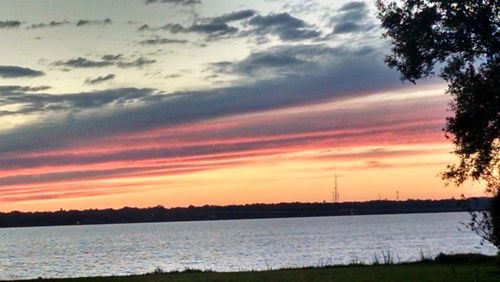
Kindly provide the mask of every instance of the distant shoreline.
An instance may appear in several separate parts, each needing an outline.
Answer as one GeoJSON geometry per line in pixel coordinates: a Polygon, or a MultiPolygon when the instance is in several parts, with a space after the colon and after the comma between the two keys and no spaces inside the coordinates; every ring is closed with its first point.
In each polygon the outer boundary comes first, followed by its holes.
{"type": "Polygon", "coordinates": [[[405,212],[383,213],[350,214],[332,215],[314,215],[292,216],[283,216],[261,217],[232,218],[210,219],[175,220],[153,221],[120,222],[98,223],[59,224],[45,225],[14,226],[0,226],[0,229],[19,228],[44,227],[82,226],[105,225],[121,225],[132,224],[155,223],[171,223],[194,222],[226,221],[250,220],[267,219],[282,219],[305,218],[335,217],[367,216],[388,215],[422,214],[441,213],[463,213],[468,211],[462,210],[456,210],[452,211],[437,211],[415,212],[405,212]]]}
{"type": "Polygon", "coordinates": [[[137,223],[224,220],[272,218],[310,217],[327,216],[362,215],[391,214],[430,213],[477,211],[484,210],[488,207],[490,198],[483,197],[464,200],[449,199],[441,200],[421,200],[389,201],[385,200],[360,202],[322,203],[289,203],[267,204],[255,204],[220,206],[214,206],[208,205],[196,207],[192,206],[183,208],[166,208],[162,206],[147,208],[134,208],[126,207],[121,209],[63,210],[52,212],[18,212],[0,213],[0,228],[20,227],[79,225],[137,223]]]}

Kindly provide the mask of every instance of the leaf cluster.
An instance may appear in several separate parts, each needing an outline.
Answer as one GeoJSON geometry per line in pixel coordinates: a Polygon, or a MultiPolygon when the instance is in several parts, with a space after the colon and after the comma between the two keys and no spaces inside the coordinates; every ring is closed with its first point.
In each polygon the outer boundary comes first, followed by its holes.
{"type": "Polygon", "coordinates": [[[497,192],[500,188],[500,65],[500,0],[409,0],[396,2],[379,0],[377,4],[378,16],[385,31],[384,37],[391,40],[391,53],[386,58],[386,63],[401,72],[401,79],[415,83],[418,79],[438,75],[448,82],[447,93],[451,96],[450,107],[454,115],[448,118],[444,131],[455,145],[455,152],[460,158],[459,163],[448,166],[448,170],[443,173],[443,178],[459,185],[468,179],[487,181],[487,192],[497,192]]]}

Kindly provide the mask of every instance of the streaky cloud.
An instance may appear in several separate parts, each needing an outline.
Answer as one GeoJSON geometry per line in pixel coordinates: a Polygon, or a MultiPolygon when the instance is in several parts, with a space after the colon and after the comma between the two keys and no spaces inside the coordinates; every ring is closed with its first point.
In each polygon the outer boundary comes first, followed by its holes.
{"type": "Polygon", "coordinates": [[[55,66],[60,66],[76,68],[96,68],[110,66],[114,63],[107,60],[99,61],[95,60],[91,60],[83,57],[78,57],[76,58],[70,59],[66,61],[57,61],[52,64],[55,66]]]}
{"type": "Polygon", "coordinates": [[[229,22],[238,21],[253,17],[253,16],[257,15],[257,11],[249,9],[245,9],[247,10],[242,10],[224,14],[220,16],[214,17],[209,20],[212,22],[221,22],[225,23],[229,22]]]}
{"type": "MultiPolygon", "coordinates": [[[[153,89],[118,89],[106,91],[107,95],[98,92],[67,95],[26,97],[22,95],[19,99],[38,105],[37,99],[45,99],[38,111],[45,111],[48,106],[60,107],[67,111],[73,108],[95,108],[95,105],[111,105],[118,99],[123,106],[111,111],[96,112],[91,115],[76,115],[72,119],[49,123],[28,125],[1,133],[0,154],[8,152],[32,150],[38,148],[47,148],[71,146],[72,142],[79,140],[91,140],[99,136],[118,134],[133,131],[137,129],[148,130],[153,128],[173,126],[198,121],[307,104],[374,92],[401,86],[398,76],[395,72],[387,69],[383,63],[382,54],[345,48],[343,56],[323,56],[324,60],[321,64],[311,64],[303,71],[289,76],[251,81],[239,85],[207,90],[174,92],[167,95],[152,95],[153,89]],[[132,107],[125,106],[127,101],[140,99],[144,101],[132,107]]],[[[338,48],[320,47],[311,48],[303,45],[304,53],[299,59],[312,62],[314,57],[318,58],[318,53],[340,52],[338,48]]],[[[281,52],[292,54],[299,51],[302,46],[283,46],[281,52]]]]}
{"type": "Polygon", "coordinates": [[[344,11],[355,10],[366,9],[367,7],[366,3],[364,2],[350,2],[341,6],[338,10],[339,11],[344,11]]]}
{"type": "Polygon", "coordinates": [[[224,22],[214,22],[210,21],[206,22],[196,23],[190,26],[186,27],[180,24],[174,23],[169,23],[159,28],[167,31],[174,34],[179,33],[195,33],[202,34],[207,36],[211,39],[219,38],[230,35],[237,34],[238,28],[231,26],[224,22]]]}
{"type": "Polygon", "coordinates": [[[175,44],[185,44],[189,42],[186,40],[175,39],[167,38],[150,38],[152,39],[148,39],[140,41],[139,40],[139,44],[144,45],[156,45],[175,44]]]}
{"type": "Polygon", "coordinates": [[[124,58],[123,54],[106,54],[101,57],[102,60],[107,61],[118,61],[123,59],[124,58]]]}
{"type": "Polygon", "coordinates": [[[17,20],[9,20],[5,21],[0,21],[0,29],[11,28],[17,28],[21,26],[21,22],[17,20]]]}
{"type": "Polygon", "coordinates": [[[248,23],[254,28],[251,32],[258,35],[265,35],[269,34],[278,36],[282,41],[296,41],[314,38],[318,38],[321,34],[320,30],[313,26],[298,18],[294,17],[288,13],[282,13],[274,14],[272,13],[265,16],[258,15],[250,19],[248,23]]]}
{"type": "Polygon", "coordinates": [[[279,37],[283,41],[299,41],[311,39],[319,39],[321,35],[321,29],[287,13],[273,13],[266,15],[260,15],[256,10],[247,9],[228,13],[213,17],[197,19],[192,25],[184,25],[177,23],[168,23],[160,27],[152,27],[146,24],[139,27],[137,31],[152,31],[163,30],[168,31],[173,34],[182,33],[196,33],[206,35],[209,40],[244,37],[249,36],[257,36],[260,42],[267,41],[267,37],[271,35],[279,37]],[[229,24],[237,21],[243,21],[241,28],[229,24]]]}
{"type": "MultiPolygon", "coordinates": [[[[73,143],[73,148],[50,150],[37,153],[24,152],[7,156],[0,156],[0,186],[5,185],[36,184],[46,181],[79,180],[83,178],[114,177],[117,170],[125,169],[132,174],[158,173],[158,169],[177,172],[187,169],[216,169],[221,162],[244,161],[248,157],[259,157],[292,152],[299,150],[316,150],[320,148],[370,146],[377,144],[400,144],[430,142],[436,142],[441,135],[439,131],[443,119],[445,100],[441,97],[437,100],[417,99],[387,106],[382,102],[373,102],[365,107],[350,109],[336,107],[323,109],[322,111],[292,111],[278,116],[273,112],[248,117],[240,116],[211,122],[203,121],[176,127],[167,127],[147,132],[132,132],[90,142],[73,143]],[[400,118],[396,120],[386,117],[397,114],[400,118]],[[368,120],[364,122],[358,121],[360,114],[368,120]],[[418,121],[414,120],[415,114],[421,117],[418,121]],[[81,174],[82,168],[88,173],[81,174]],[[311,126],[311,120],[317,121],[311,126]]],[[[437,153],[434,149],[390,149],[377,148],[355,152],[340,152],[336,150],[323,150],[318,154],[303,156],[308,159],[328,161],[351,161],[361,159],[374,160],[437,153]]]]}
{"type": "Polygon", "coordinates": [[[345,4],[338,9],[336,14],[331,18],[331,22],[333,26],[333,30],[331,35],[340,34],[347,34],[363,32],[367,32],[375,27],[375,23],[372,21],[368,7],[365,2],[350,2],[345,4]]]}
{"type": "Polygon", "coordinates": [[[254,52],[244,59],[237,62],[224,61],[213,63],[210,66],[215,73],[224,73],[237,74],[243,77],[271,77],[296,75],[300,76],[301,74],[310,72],[321,67],[321,64],[325,62],[331,62],[335,57],[347,55],[365,56],[376,51],[373,47],[366,46],[359,48],[352,47],[351,50],[344,46],[332,48],[321,44],[312,44],[310,45],[285,45],[272,47],[262,51],[254,52]]]}
{"type": "Polygon", "coordinates": [[[29,26],[30,29],[34,29],[47,28],[57,27],[71,24],[71,22],[66,20],[62,21],[52,21],[48,23],[43,23],[33,24],[29,26]]]}
{"type": "Polygon", "coordinates": [[[5,65],[0,65],[0,77],[7,78],[24,78],[37,77],[45,75],[45,73],[41,71],[36,70],[29,68],[17,66],[5,65]]]}
{"type": "MultiPolygon", "coordinates": [[[[40,93],[32,94],[33,90],[41,91],[43,89],[24,88],[27,92],[21,92],[21,88],[10,87],[11,91],[5,90],[0,97],[0,106],[8,106],[17,105],[18,110],[14,111],[4,112],[2,116],[11,115],[24,115],[38,113],[43,113],[47,114],[59,112],[76,112],[87,109],[98,109],[103,107],[112,105],[118,107],[134,102],[140,102],[153,101],[160,98],[157,91],[151,89],[125,88],[99,91],[61,94],[50,94],[40,93]]],[[[106,80],[105,77],[100,80],[106,80]]]]}
{"type": "Polygon", "coordinates": [[[140,57],[133,61],[121,61],[116,63],[116,66],[120,68],[133,68],[131,67],[141,68],[148,65],[154,64],[156,61],[156,60],[143,57],[140,57]]]}
{"type": "Polygon", "coordinates": [[[93,25],[107,25],[112,23],[111,19],[109,18],[105,18],[107,19],[97,20],[87,20],[81,19],[76,22],[76,26],[79,27],[93,25]]]}
{"type": "Polygon", "coordinates": [[[63,61],[63,60],[56,61],[52,63],[53,66],[67,68],[100,68],[112,66],[115,66],[119,68],[134,68],[132,67],[140,68],[152,64],[156,62],[156,60],[146,58],[141,56],[134,60],[127,59],[121,54],[108,54],[102,56],[99,60],[95,60],[82,57],[79,57],[63,61]]]}
{"type": "Polygon", "coordinates": [[[85,80],[85,84],[93,85],[103,83],[103,82],[112,80],[117,76],[114,74],[110,74],[103,76],[99,76],[95,78],[89,78],[85,80]]]}
{"type": "Polygon", "coordinates": [[[153,4],[157,3],[170,4],[181,5],[185,6],[196,5],[200,4],[203,2],[200,0],[144,0],[144,3],[147,4],[153,4]]]}
{"type": "Polygon", "coordinates": [[[51,88],[50,86],[30,86],[10,85],[1,85],[0,88],[0,94],[10,93],[14,93],[33,92],[37,92],[47,90],[51,88]]]}

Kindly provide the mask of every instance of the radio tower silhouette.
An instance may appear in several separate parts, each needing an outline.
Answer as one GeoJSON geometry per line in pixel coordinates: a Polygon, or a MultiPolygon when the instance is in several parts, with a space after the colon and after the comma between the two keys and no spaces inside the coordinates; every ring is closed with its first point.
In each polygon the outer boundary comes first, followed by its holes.
{"type": "Polygon", "coordinates": [[[333,203],[338,203],[339,201],[339,197],[337,181],[337,174],[335,174],[334,191],[332,193],[333,199],[333,203]]]}

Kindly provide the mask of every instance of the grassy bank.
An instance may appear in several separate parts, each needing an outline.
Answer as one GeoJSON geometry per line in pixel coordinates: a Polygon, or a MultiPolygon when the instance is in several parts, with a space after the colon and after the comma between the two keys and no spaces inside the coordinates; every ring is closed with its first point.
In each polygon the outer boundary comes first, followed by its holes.
{"type": "Polygon", "coordinates": [[[129,282],[136,281],[140,282],[185,281],[331,281],[335,282],[368,281],[425,281],[448,282],[455,281],[474,282],[500,281],[500,269],[495,257],[468,255],[466,256],[442,256],[433,261],[425,261],[414,263],[365,266],[361,265],[338,266],[315,268],[289,269],[265,271],[224,273],[192,271],[177,273],[162,273],[117,277],[107,277],[64,279],[58,279],[36,280],[39,281],[76,282],[101,282],[105,281],[116,282],[129,282]]]}

